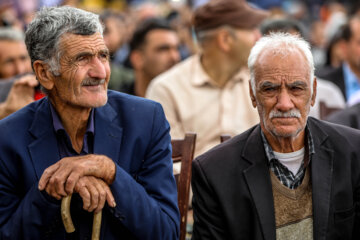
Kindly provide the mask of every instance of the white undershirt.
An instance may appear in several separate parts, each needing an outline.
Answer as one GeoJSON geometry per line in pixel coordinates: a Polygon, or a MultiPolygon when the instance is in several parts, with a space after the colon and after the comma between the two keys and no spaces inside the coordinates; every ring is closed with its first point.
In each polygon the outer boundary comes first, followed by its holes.
{"type": "Polygon", "coordinates": [[[288,153],[284,153],[274,152],[275,157],[279,160],[279,162],[285,166],[286,166],[295,176],[298,171],[301,165],[302,160],[304,159],[305,149],[304,147],[299,150],[294,152],[288,153]]]}

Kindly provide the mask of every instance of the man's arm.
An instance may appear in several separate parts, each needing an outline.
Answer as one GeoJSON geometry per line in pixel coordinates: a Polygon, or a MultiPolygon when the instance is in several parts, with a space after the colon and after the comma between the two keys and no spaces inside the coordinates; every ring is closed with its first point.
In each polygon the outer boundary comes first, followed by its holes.
{"type": "Polygon", "coordinates": [[[203,239],[216,239],[220,240],[231,239],[227,234],[223,219],[221,219],[222,214],[218,211],[220,207],[216,200],[217,198],[215,194],[212,190],[207,180],[207,178],[201,167],[200,163],[196,158],[192,165],[192,178],[193,200],[192,204],[193,208],[194,222],[192,239],[196,240],[203,239]]]}
{"type": "Polygon", "coordinates": [[[177,203],[177,189],[175,180],[172,171],[171,146],[171,141],[169,133],[169,125],[159,104],[156,104],[154,111],[153,127],[152,128],[151,141],[148,146],[147,153],[144,158],[142,167],[135,176],[132,176],[117,165],[115,180],[110,187],[117,204],[113,212],[114,216],[125,226],[139,239],[178,239],[179,233],[180,218],[177,203]]]}
{"type": "MultiPolygon", "coordinates": [[[[24,194],[22,190],[23,186],[19,185],[19,178],[25,177],[18,175],[21,173],[16,173],[17,170],[14,164],[5,164],[4,159],[0,159],[0,211],[0,239],[4,240],[29,239],[41,239],[42,235],[38,235],[50,229],[52,224],[56,219],[60,220],[60,202],[43,193],[38,190],[37,182],[24,194]]],[[[12,161],[17,161],[15,157],[11,157],[12,161]]]]}

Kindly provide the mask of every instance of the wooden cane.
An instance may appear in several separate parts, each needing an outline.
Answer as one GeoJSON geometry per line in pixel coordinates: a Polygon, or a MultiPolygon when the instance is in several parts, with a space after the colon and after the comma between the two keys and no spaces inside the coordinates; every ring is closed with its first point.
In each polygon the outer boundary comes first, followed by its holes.
{"type": "MultiPolygon", "coordinates": [[[[61,204],[61,213],[62,219],[65,229],[67,233],[71,233],[75,231],[75,228],[73,224],[70,212],[70,206],[72,194],[63,198],[61,204]]],[[[95,213],[94,212],[93,221],[92,236],[91,240],[99,240],[100,238],[101,223],[102,217],[102,211],[95,213]]]]}

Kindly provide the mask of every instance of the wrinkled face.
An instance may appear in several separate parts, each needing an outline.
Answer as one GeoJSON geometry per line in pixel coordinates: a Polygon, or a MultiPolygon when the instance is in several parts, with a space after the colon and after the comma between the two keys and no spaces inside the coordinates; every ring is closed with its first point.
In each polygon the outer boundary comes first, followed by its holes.
{"type": "Polygon", "coordinates": [[[269,134],[277,138],[281,138],[296,137],[305,128],[310,106],[314,104],[316,92],[316,88],[314,88],[314,94],[311,96],[310,76],[310,72],[304,55],[298,50],[288,54],[285,56],[278,53],[275,55],[273,50],[266,50],[259,56],[255,70],[256,97],[251,93],[252,102],[258,109],[262,129],[266,135],[269,134]]]}
{"type": "Polygon", "coordinates": [[[103,106],[107,101],[107,85],[110,77],[109,56],[108,50],[100,33],[98,33],[88,36],[84,36],[72,34],[65,34],[60,41],[59,49],[62,54],[60,60],[60,76],[54,77],[53,86],[49,89],[52,100],[57,104],[67,105],[72,107],[89,108],[103,106]]]}
{"type": "Polygon", "coordinates": [[[32,72],[31,66],[31,62],[24,42],[18,41],[6,41],[0,40],[0,78],[8,78],[13,77],[19,74],[27,73],[28,72],[32,72]]]}
{"type": "Polygon", "coordinates": [[[156,29],[151,31],[147,34],[144,46],[142,50],[143,64],[143,70],[148,77],[151,79],[155,77],[161,73],[167,70],[180,61],[180,54],[178,49],[179,45],[179,41],[178,37],[174,31],[165,30],[161,29],[156,29]]]}
{"type": "Polygon", "coordinates": [[[360,71],[360,21],[355,19],[350,23],[352,35],[350,39],[347,43],[347,47],[346,51],[348,63],[349,63],[351,67],[357,69],[357,71],[360,71]]]}

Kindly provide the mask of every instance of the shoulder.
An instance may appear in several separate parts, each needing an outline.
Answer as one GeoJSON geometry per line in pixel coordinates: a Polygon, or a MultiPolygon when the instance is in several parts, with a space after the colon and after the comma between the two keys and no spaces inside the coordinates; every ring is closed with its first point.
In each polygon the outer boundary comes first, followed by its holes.
{"type": "Polygon", "coordinates": [[[343,75],[343,70],[342,66],[341,66],[337,68],[329,67],[320,68],[316,73],[316,76],[326,80],[333,80],[333,78],[339,76],[339,75],[343,75]]]}
{"type": "Polygon", "coordinates": [[[309,116],[308,125],[309,123],[311,133],[313,138],[317,138],[318,144],[322,144],[326,139],[335,146],[347,146],[355,150],[359,148],[360,144],[360,130],[341,125],[334,123],[329,122],[320,120],[310,117],[309,116]]]}
{"type": "Polygon", "coordinates": [[[206,171],[212,169],[217,171],[221,171],[225,169],[229,170],[234,169],[234,166],[242,166],[244,163],[246,167],[248,164],[243,161],[244,150],[248,147],[249,141],[257,140],[257,144],[262,144],[259,125],[255,125],[255,126],[240,134],[218,145],[201,155],[197,157],[194,161],[194,165],[197,165],[206,171]]]}
{"type": "Polygon", "coordinates": [[[162,106],[158,102],[148,99],[127,94],[119,92],[108,90],[108,101],[106,105],[98,109],[105,117],[115,114],[119,120],[129,125],[139,126],[142,124],[149,124],[159,120],[164,121],[165,117],[162,106]]]}
{"type": "Polygon", "coordinates": [[[111,90],[108,90],[108,104],[112,106],[113,107],[117,108],[119,107],[127,109],[131,109],[135,110],[135,108],[138,109],[154,108],[159,107],[160,104],[152,100],[132,95],[124,93],[111,90]]]}
{"type": "MultiPolygon", "coordinates": [[[[9,141],[9,139],[18,139],[15,141],[21,141],[25,135],[29,134],[29,130],[30,130],[33,124],[37,114],[39,111],[46,112],[47,110],[48,102],[46,98],[36,101],[13,113],[0,121],[0,141],[9,141]]],[[[42,129],[47,127],[42,125],[42,129]]]]}
{"type": "Polygon", "coordinates": [[[336,112],[327,117],[327,121],[339,124],[342,124],[347,126],[356,128],[360,127],[360,126],[355,126],[359,120],[358,120],[360,117],[360,103],[336,112]]]}
{"type": "Polygon", "coordinates": [[[173,84],[188,78],[190,73],[191,73],[190,69],[199,56],[195,55],[190,57],[189,57],[171,68],[163,73],[162,73],[151,81],[150,88],[155,86],[162,85],[170,86],[173,84]]]}

